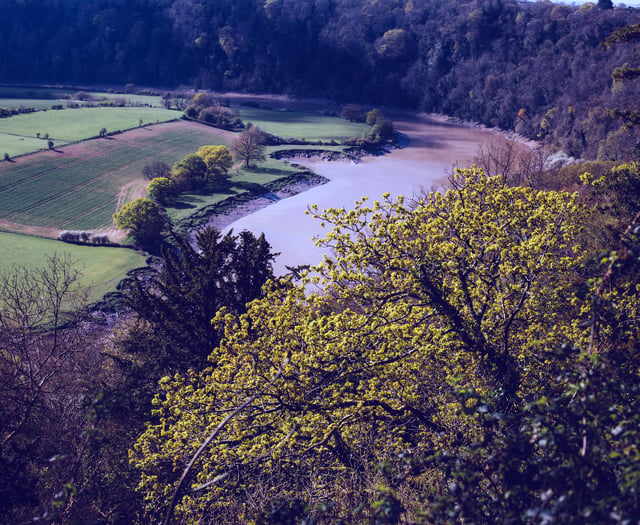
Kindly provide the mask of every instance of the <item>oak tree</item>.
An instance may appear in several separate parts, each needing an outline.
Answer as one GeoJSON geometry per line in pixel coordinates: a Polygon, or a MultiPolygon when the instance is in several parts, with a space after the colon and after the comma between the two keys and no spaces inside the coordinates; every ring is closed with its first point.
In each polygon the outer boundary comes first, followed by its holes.
{"type": "Polygon", "coordinates": [[[565,368],[554,356],[557,343],[569,336],[582,337],[572,324],[570,312],[577,310],[571,294],[572,274],[584,257],[575,239],[585,214],[573,195],[507,186],[502,177],[489,178],[475,169],[458,173],[455,186],[445,193],[430,193],[412,204],[387,197],[368,208],[364,199],[352,210],[338,209],[312,213],[334,229],[320,242],[336,255],[325,260],[309,278],[324,288],[324,293],[311,294],[306,284],[282,282],[272,287],[266,298],[253,302],[244,316],[217,314],[216,321],[226,336],[210,355],[211,367],[199,374],[190,373],[163,380],[155,414],[158,423],[150,424],[136,445],[131,457],[142,473],[142,485],[150,514],[172,513],[204,522],[249,520],[261,515],[285,494],[313,506],[325,504],[333,508],[327,522],[349,519],[351,510],[373,504],[374,487],[390,472],[404,508],[420,503],[426,494],[447,492],[446,473],[435,466],[413,471],[411,465],[455,445],[460,454],[483,429],[477,417],[459,410],[458,391],[492,393],[496,412],[514,413],[526,402],[554,390],[552,378],[565,368]]]}

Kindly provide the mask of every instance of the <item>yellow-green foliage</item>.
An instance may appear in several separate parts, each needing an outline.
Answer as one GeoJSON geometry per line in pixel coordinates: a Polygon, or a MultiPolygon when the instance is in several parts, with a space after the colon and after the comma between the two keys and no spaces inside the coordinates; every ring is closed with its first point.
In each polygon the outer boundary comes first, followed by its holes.
{"type": "Polygon", "coordinates": [[[211,145],[199,147],[197,154],[206,162],[208,176],[217,179],[225,177],[228,171],[231,167],[233,163],[233,158],[228,148],[223,145],[211,145]]]}
{"type": "MultiPolygon", "coordinates": [[[[187,522],[247,522],[276,499],[298,497],[313,504],[330,499],[344,509],[354,508],[379,480],[377,465],[387,460],[393,469],[400,469],[403,454],[420,455],[479,433],[473,418],[459,413],[450,394],[452,386],[499,392],[504,411],[543,391],[554,371],[550,351],[572,327],[566,318],[573,309],[568,278],[583,257],[574,240],[585,215],[573,195],[507,186],[501,177],[489,178],[474,168],[457,174],[454,189],[429,195],[410,205],[387,198],[368,207],[363,199],[353,210],[337,209],[314,213],[334,230],[320,243],[333,248],[336,257],[317,267],[314,279],[323,285],[325,294],[308,294],[304,285],[274,284],[265,299],[253,302],[245,317],[218,315],[215,321],[225,327],[225,342],[211,354],[212,367],[202,373],[164,379],[156,404],[156,420],[139,439],[130,457],[143,474],[139,489],[145,493],[150,515],[164,513],[184,467],[208,436],[215,436],[196,462],[175,511],[187,522]],[[224,419],[248,400],[248,405],[223,424],[224,419]]],[[[402,473],[401,494],[405,504],[420,501],[420,493],[437,489],[438,475],[402,473]]]]}

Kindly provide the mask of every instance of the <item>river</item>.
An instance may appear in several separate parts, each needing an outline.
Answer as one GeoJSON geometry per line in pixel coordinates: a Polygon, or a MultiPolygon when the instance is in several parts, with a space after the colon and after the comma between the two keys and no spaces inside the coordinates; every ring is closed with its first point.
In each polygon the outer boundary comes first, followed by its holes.
{"type": "Polygon", "coordinates": [[[366,157],[360,163],[330,162],[316,161],[300,162],[316,173],[328,179],[328,183],[279,201],[235,221],[225,228],[225,232],[232,228],[236,233],[246,229],[256,234],[264,233],[274,252],[280,253],[274,266],[276,276],[286,273],[286,266],[320,263],[326,251],[315,246],[313,238],[326,234],[319,221],[304,213],[314,203],[321,209],[340,207],[352,208],[356,200],[366,196],[373,202],[387,192],[394,196],[412,197],[422,189],[428,190],[446,185],[447,176],[455,165],[462,167],[468,165],[477,152],[480,145],[496,140],[498,135],[490,130],[469,126],[449,124],[425,115],[392,115],[395,128],[408,138],[408,145],[382,156],[366,157]]]}

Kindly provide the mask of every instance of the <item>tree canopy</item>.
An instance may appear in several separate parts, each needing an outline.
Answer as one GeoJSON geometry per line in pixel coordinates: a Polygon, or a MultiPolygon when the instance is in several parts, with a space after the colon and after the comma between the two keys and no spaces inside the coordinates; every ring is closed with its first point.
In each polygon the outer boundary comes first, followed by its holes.
{"type": "Polygon", "coordinates": [[[228,148],[223,145],[207,145],[199,148],[196,154],[203,159],[207,167],[207,176],[215,180],[224,180],[233,164],[233,158],[228,148]]]}
{"type": "MultiPolygon", "coordinates": [[[[131,458],[143,474],[141,486],[150,514],[157,517],[170,509],[183,518],[207,523],[258,520],[279,508],[300,518],[305,514],[330,523],[352,519],[358,508],[368,520],[388,510],[392,515],[488,523],[566,508],[563,495],[579,488],[577,479],[560,491],[553,465],[571,465],[585,446],[589,457],[598,456],[601,445],[612,452],[627,446],[611,438],[616,418],[608,419],[598,434],[599,443],[572,438],[597,427],[596,420],[572,420],[552,435],[573,444],[550,455],[538,481],[532,477],[543,445],[536,422],[542,415],[549,424],[563,414],[552,411],[570,402],[572,390],[586,370],[607,370],[605,355],[597,367],[586,356],[594,353],[593,330],[579,324],[591,307],[576,290],[597,285],[579,281],[577,272],[586,257],[578,239],[589,213],[570,194],[507,186],[502,176],[489,178],[474,168],[455,175],[453,188],[442,194],[433,192],[412,203],[387,198],[368,207],[363,200],[352,210],[336,209],[314,214],[334,228],[321,243],[334,249],[335,256],[316,268],[310,279],[323,285],[324,294],[309,294],[305,284],[274,283],[267,297],[252,303],[245,315],[218,314],[216,321],[226,335],[210,356],[211,368],[162,380],[154,422],[138,440],[131,458]],[[523,467],[520,498],[509,499],[515,472],[523,467]],[[508,447],[530,447],[517,454],[508,447]],[[553,491],[539,504],[547,488],[553,491]]],[[[638,472],[629,455],[622,470],[607,460],[601,465],[603,474],[591,481],[592,492],[573,510],[586,519],[590,508],[605,508],[596,491],[610,479],[615,481],[607,493],[622,499],[617,508],[627,517],[639,510],[624,494],[631,486],[624,477],[638,472]]],[[[637,321],[630,330],[637,336],[638,292],[633,284],[623,289],[625,310],[637,321]]],[[[603,391],[597,402],[606,415],[617,394],[603,391]]],[[[637,385],[637,369],[625,366],[627,385],[637,385]]],[[[640,423],[631,411],[625,413],[631,426],[640,423]]],[[[583,412],[577,407],[567,409],[566,417],[583,412]]]]}
{"type": "Polygon", "coordinates": [[[159,239],[160,233],[165,223],[161,207],[153,201],[148,199],[138,198],[122,206],[119,211],[113,215],[113,220],[118,228],[130,230],[134,237],[143,244],[153,242],[159,239]]]}

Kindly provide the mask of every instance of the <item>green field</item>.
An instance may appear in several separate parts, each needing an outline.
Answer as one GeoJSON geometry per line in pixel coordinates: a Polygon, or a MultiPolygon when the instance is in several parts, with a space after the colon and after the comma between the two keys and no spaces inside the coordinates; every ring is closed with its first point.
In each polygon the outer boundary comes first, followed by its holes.
{"type": "Polygon", "coordinates": [[[12,157],[18,156],[48,148],[47,140],[21,136],[5,133],[0,133],[0,159],[4,158],[4,153],[8,154],[12,157]]]}
{"type": "Polygon", "coordinates": [[[243,106],[239,108],[240,116],[245,123],[249,122],[260,127],[265,132],[285,138],[296,138],[311,141],[342,141],[350,138],[362,136],[364,132],[372,129],[365,124],[351,122],[344,119],[308,112],[281,111],[243,106]]]}
{"type": "Polygon", "coordinates": [[[229,184],[223,192],[219,190],[214,192],[202,191],[181,193],[176,205],[167,207],[166,211],[174,224],[187,219],[191,215],[231,197],[247,192],[252,187],[257,189],[256,184],[261,186],[289,176],[301,170],[287,163],[269,158],[265,163],[261,163],[258,167],[247,170],[243,169],[232,170],[228,180],[229,184]]]}
{"type": "Polygon", "coordinates": [[[109,132],[125,130],[152,123],[157,123],[173,120],[181,117],[181,112],[157,108],[127,107],[80,107],[82,108],[42,111],[18,115],[0,120],[0,134],[8,134],[34,138],[48,134],[49,138],[57,142],[68,143],[98,136],[103,127],[109,132]]]}
{"type": "Polygon", "coordinates": [[[0,233],[0,244],[3,253],[0,259],[0,272],[8,271],[15,266],[22,266],[30,268],[41,268],[47,264],[47,257],[68,253],[71,259],[75,262],[74,267],[82,272],[80,284],[83,289],[88,289],[90,293],[89,301],[94,302],[99,300],[107,293],[115,291],[117,285],[128,271],[146,265],[146,258],[133,250],[122,248],[118,248],[87,246],[79,246],[52,240],[6,233],[0,233]]]}
{"type": "Polygon", "coordinates": [[[129,93],[99,92],[72,88],[21,87],[7,86],[0,86],[0,107],[17,108],[21,106],[37,108],[49,108],[53,105],[65,104],[70,101],[83,104],[89,103],[77,100],[77,95],[81,92],[90,95],[94,103],[103,100],[124,99],[128,105],[148,105],[154,107],[162,107],[162,97],[158,95],[144,95],[129,93]]]}
{"type": "Polygon", "coordinates": [[[38,99],[16,98],[0,98],[0,108],[18,109],[19,108],[49,109],[54,105],[66,104],[69,101],[65,99],[38,99]]]}
{"type": "Polygon", "coordinates": [[[108,227],[111,223],[120,190],[126,185],[141,179],[141,171],[144,165],[154,161],[163,161],[170,165],[205,144],[229,144],[228,134],[202,125],[183,122],[177,122],[143,128],[128,133],[63,147],[56,152],[46,152],[21,159],[16,163],[0,162],[0,219],[14,223],[72,230],[94,230],[108,227]]]}
{"type": "MultiPolygon", "coordinates": [[[[144,165],[158,160],[171,165],[206,144],[231,144],[235,134],[200,124],[181,120],[139,127],[140,121],[144,124],[175,119],[181,113],[156,108],[122,107],[85,108],[43,111],[0,119],[0,161],[5,150],[11,157],[39,149],[46,150],[0,163],[0,223],[4,231],[36,233],[54,238],[60,230],[104,231],[112,226],[112,216],[118,206],[138,196],[146,183],[141,174],[144,165]],[[91,140],[82,140],[97,135],[102,127],[109,132],[134,128],[127,132],[91,140]],[[42,138],[47,132],[56,147],[49,152],[45,138],[36,139],[38,132],[42,138]]],[[[37,267],[45,263],[47,254],[69,252],[84,274],[84,285],[91,288],[92,300],[98,300],[106,293],[114,290],[119,280],[132,268],[144,266],[143,258],[131,250],[92,246],[77,246],[53,240],[0,232],[4,256],[0,262],[0,270],[14,264],[37,267]]],[[[228,183],[221,186],[210,185],[198,191],[181,194],[178,202],[166,211],[178,229],[187,229],[205,219],[212,206],[230,197],[246,193],[259,195],[267,184],[301,171],[289,163],[269,158],[256,168],[232,170],[228,183]]],[[[368,126],[313,113],[288,112],[243,107],[240,111],[243,120],[258,125],[267,132],[287,138],[293,137],[310,141],[340,141],[364,134],[368,126]]],[[[282,148],[268,147],[267,154],[282,148]]],[[[288,150],[305,146],[283,146],[288,150]]],[[[324,149],[343,149],[336,145],[324,149]]]]}

